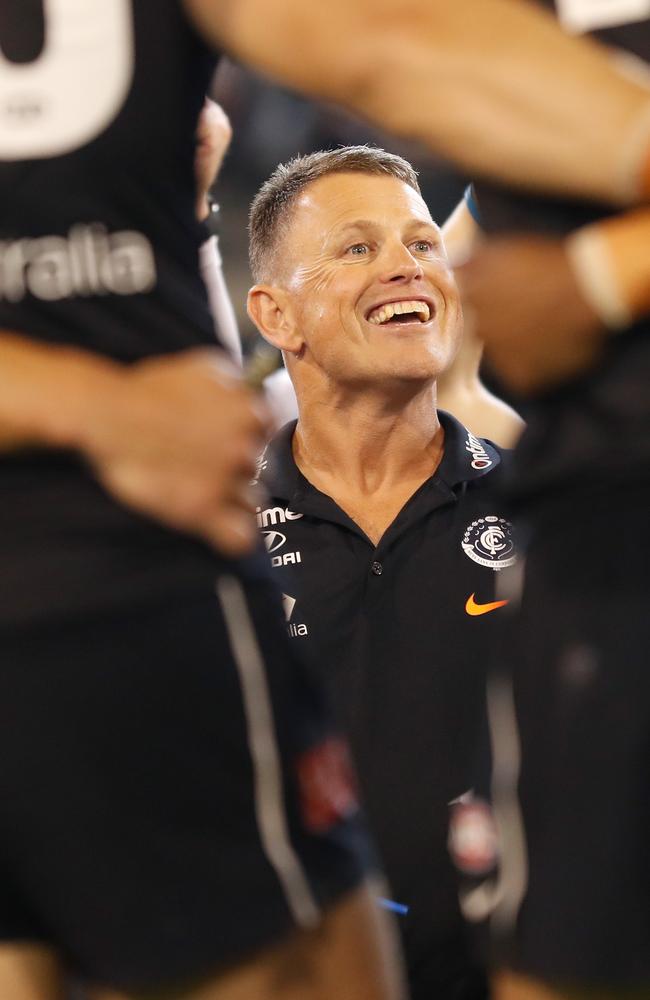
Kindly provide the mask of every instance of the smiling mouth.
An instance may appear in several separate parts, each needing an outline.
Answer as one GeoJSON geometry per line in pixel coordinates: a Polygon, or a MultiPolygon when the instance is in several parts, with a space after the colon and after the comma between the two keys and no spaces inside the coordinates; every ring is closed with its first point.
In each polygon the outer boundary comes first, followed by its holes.
{"type": "Polygon", "coordinates": [[[397,301],[386,303],[371,310],[366,319],[375,325],[398,325],[415,322],[424,323],[428,322],[432,315],[432,311],[428,303],[423,300],[413,299],[415,300],[397,301]]]}

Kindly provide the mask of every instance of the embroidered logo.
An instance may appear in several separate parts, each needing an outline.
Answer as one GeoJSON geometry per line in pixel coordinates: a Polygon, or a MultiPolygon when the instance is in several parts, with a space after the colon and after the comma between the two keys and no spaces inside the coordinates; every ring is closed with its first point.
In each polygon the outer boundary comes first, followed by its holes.
{"type": "Polygon", "coordinates": [[[493,515],[487,515],[474,521],[466,529],[462,543],[462,548],[466,555],[478,564],[494,570],[499,570],[513,565],[517,559],[512,533],[512,524],[504,518],[493,515]]]}
{"type": "Polygon", "coordinates": [[[465,607],[466,613],[471,616],[481,616],[505,606],[510,602],[506,599],[483,603],[479,603],[475,601],[475,592],[468,597],[465,607]]]}

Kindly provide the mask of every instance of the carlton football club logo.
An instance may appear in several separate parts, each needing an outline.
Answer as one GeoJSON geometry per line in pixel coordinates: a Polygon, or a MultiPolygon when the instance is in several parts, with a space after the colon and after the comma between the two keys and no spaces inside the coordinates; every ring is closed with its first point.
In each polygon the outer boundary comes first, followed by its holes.
{"type": "Polygon", "coordinates": [[[517,559],[512,533],[512,524],[504,518],[493,515],[487,515],[474,521],[466,529],[462,543],[463,550],[468,557],[480,565],[496,570],[500,570],[513,565],[517,559]]]}

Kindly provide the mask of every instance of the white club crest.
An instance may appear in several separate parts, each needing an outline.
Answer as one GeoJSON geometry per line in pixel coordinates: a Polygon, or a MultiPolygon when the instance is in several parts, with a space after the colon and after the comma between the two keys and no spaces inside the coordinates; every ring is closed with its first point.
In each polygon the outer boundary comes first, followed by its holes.
{"type": "Polygon", "coordinates": [[[513,565],[517,559],[512,533],[512,524],[504,518],[494,515],[487,515],[473,521],[467,528],[463,536],[462,549],[468,557],[480,565],[496,570],[506,568],[513,565]]]}

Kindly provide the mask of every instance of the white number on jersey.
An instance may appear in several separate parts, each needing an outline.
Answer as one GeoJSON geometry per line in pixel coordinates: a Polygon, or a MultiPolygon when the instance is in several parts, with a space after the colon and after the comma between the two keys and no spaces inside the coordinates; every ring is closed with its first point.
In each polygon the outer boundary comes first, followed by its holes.
{"type": "MultiPolygon", "coordinates": [[[[45,19],[45,43],[42,53],[32,63],[14,64],[0,54],[0,159],[10,160],[44,158],[64,154],[88,143],[106,129],[122,108],[132,81],[134,65],[134,48],[131,0],[43,0],[45,19]]],[[[13,0],[18,17],[21,0],[13,0]]]]}

